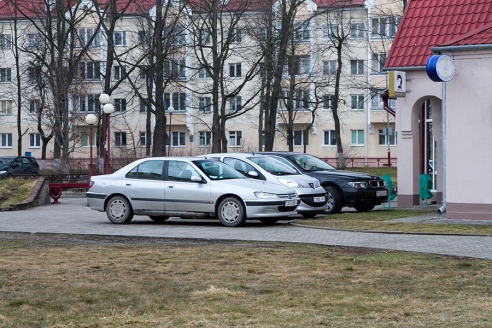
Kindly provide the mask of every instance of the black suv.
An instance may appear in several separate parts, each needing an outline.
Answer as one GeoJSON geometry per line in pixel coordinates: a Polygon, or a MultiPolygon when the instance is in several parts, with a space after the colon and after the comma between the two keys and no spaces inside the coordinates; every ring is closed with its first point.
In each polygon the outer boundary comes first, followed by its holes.
{"type": "Polygon", "coordinates": [[[39,165],[37,161],[34,157],[24,156],[5,156],[0,158],[0,176],[22,175],[39,175],[39,165]]]}
{"type": "Polygon", "coordinates": [[[375,206],[386,202],[389,194],[389,190],[386,186],[384,180],[379,177],[367,174],[344,171],[340,171],[318,158],[309,154],[290,152],[261,152],[259,153],[273,157],[293,167],[297,170],[302,173],[318,179],[327,192],[329,208],[326,212],[330,214],[340,212],[343,206],[352,207],[359,211],[363,212],[372,210],[375,206]]]}

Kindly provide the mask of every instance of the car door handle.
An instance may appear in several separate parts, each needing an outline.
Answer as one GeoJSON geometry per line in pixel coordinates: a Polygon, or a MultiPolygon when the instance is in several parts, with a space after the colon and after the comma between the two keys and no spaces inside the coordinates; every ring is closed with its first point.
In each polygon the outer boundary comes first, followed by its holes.
{"type": "Polygon", "coordinates": [[[170,189],[174,188],[174,185],[169,185],[168,188],[170,189]]]}

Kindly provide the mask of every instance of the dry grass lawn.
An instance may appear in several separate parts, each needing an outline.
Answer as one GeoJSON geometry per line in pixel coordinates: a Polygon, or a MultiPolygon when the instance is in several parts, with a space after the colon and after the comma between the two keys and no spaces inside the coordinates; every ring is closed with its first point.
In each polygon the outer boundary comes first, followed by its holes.
{"type": "Polygon", "coordinates": [[[0,234],[0,327],[293,327],[492,327],[492,261],[450,258],[432,255],[307,245],[179,240],[140,238],[13,234],[0,234]]]}

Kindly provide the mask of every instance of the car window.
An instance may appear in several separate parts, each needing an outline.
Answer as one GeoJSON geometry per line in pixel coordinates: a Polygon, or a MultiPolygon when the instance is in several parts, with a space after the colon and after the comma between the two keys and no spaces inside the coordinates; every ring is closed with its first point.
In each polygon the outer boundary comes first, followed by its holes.
{"type": "Polygon", "coordinates": [[[143,179],[158,180],[162,179],[162,173],[164,160],[149,160],[141,163],[126,174],[126,178],[143,179]]]}
{"type": "Polygon", "coordinates": [[[31,161],[28,159],[30,158],[24,157],[22,158],[22,162],[25,166],[30,165],[31,165],[31,161]]]}
{"type": "Polygon", "coordinates": [[[193,162],[198,166],[198,168],[201,170],[212,180],[233,179],[244,178],[244,175],[235,170],[227,165],[219,161],[203,160],[198,160],[193,162]]]}
{"type": "MultiPolygon", "coordinates": [[[[282,157],[281,157],[273,155],[270,156],[277,160],[281,162],[285,165],[292,168],[297,171],[299,170],[287,159],[282,157]]],[[[302,172],[297,172],[300,173],[302,172]]]]}
{"type": "Polygon", "coordinates": [[[13,159],[11,158],[0,158],[0,164],[3,164],[7,165],[11,163],[13,159]]]}
{"type": "Polygon", "coordinates": [[[254,156],[247,158],[268,172],[274,175],[291,175],[298,174],[297,171],[290,167],[285,165],[279,161],[273,158],[265,156],[254,156]]]}
{"type": "Polygon", "coordinates": [[[192,182],[191,180],[192,176],[200,176],[195,168],[190,164],[188,162],[171,160],[172,161],[168,161],[168,165],[167,174],[168,180],[173,181],[192,182]]]}
{"type": "Polygon", "coordinates": [[[327,163],[316,157],[311,155],[304,154],[300,154],[298,155],[294,155],[289,158],[294,161],[296,163],[303,169],[307,171],[317,171],[332,170],[336,170],[336,169],[327,163]]]}
{"type": "Polygon", "coordinates": [[[224,157],[224,163],[233,168],[237,171],[245,175],[247,175],[248,172],[253,171],[257,172],[257,170],[251,165],[250,164],[238,159],[226,157],[225,159],[224,157]]]}

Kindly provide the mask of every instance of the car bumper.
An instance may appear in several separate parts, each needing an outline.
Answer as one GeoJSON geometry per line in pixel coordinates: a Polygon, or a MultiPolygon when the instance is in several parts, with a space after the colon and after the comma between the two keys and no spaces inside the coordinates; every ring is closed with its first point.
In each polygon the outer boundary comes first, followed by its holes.
{"type": "Polygon", "coordinates": [[[363,204],[366,205],[379,205],[387,201],[389,193],[388,188],[372,188],[370,189],[356,190],[352,189],[348,189],[344,190],[345,206],[352,207],[363,204]],[[377,196],[377,191],[386,191],[386,196],[377,196]]]}
{"type": "MultiPolygon", "coordinates": [[[[285,200],[277,201],[278,200],[266,201],[259,201],[256,200],[252,201],[245,201],[246,207],[246,214],[248,219],[260,218],[275,217],[284,217],[298,214],[296,210],[297,206],[285,206],[285,200]]],[[[299,200],[297,200],[297,204],[299,204],[299,200]]]]}
{"type": "Polygon", "coordinates": [[[297,213],[307,213],[307,212],[311,213],[316,212],[321,213],[327,209],[327,203],[328,199],[326,195],[326,191],[321,187],[313,189],[309,188],[295,188],[296,193],[301,200],[300,204],[297,208],[297,213]],[[324,198],[324,202],[320,200],[324,198]]]}
{"type": "Polygon", "coordinates": [[[104,208],[105,200],[107,196],[106,194],[101,194],[97,193],[87,192],[86,195],[87,200],[89,208],[91,209],[103,212],[105,210],[104,208]]]}

